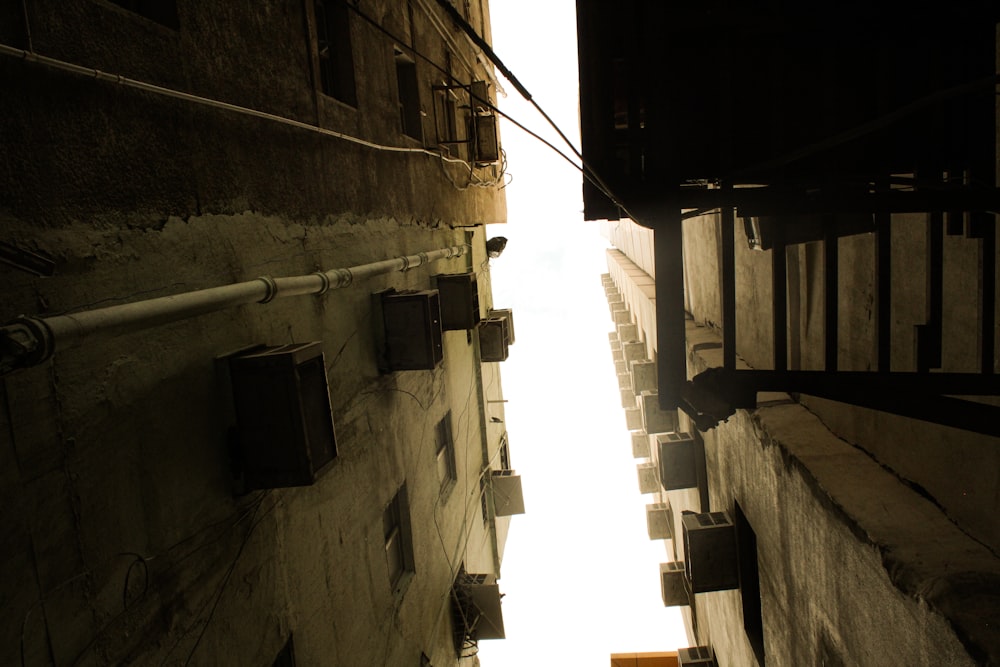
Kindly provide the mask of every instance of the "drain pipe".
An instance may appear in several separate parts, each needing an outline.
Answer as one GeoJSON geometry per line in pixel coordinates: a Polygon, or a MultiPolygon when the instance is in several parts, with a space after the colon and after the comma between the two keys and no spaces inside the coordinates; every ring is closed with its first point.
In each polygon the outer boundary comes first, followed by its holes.
{"type": "Polygon", "coordinates": [[[61,350],[81,343],[95,335],[116,335],[153,327],[237,306],[256,302],[265,304],[279,298],[311,294],[322,295],[329,290],[347,287],[355,282],[377,275],[398,271],[403,272],[421,265],[462,256],[470,252],[470,245],[461,245],[345,268],[299,276],[274,278],[265,276],[249,281],[115,306],[46,318],[22,316],[0,327],[0,375],[40,364],[52,356],[57,348],[61,350]]]}

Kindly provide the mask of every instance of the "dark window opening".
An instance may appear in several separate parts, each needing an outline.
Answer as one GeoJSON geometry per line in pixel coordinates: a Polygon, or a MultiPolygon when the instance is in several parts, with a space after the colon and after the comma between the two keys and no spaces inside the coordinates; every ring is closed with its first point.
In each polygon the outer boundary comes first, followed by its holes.
{"type": "Polygon", "coordinates": [[[482,518],[484,525],[488,523],[489,519],[489,514],[486,487],[485,474],[480,476],[479,485],[480,483],[480,490],[481,508],[482,518]]]}
{"type": "Polygon", "coordinates": [[[506,432],[501,436],[500,445],[499,457],[500,456],[501,469],[506,470],[511,470],[509,447],[507,434],[506,432]]]}
{"type": "Polygon", "coordinates": [[[179,20],[177,12],[176,0],[110,0],[112,3],[162,25],[175,30],[179,29],[179,20]]]}
{"type": "Polygon", "coordinates": [[[351,106],[357,106],[357,101],[353,57],[350,34],[350,20],[348,7],[343,0],[315,0],[316,32],[320,71],[320,82],[323,93],[351,106]]]}
{"type": "Polygon", "coordinates": [[[295,667],[296,663],[295,660],[293,640],[291,636],[290,636],[285,645],[277,655],[272,663],[272,667],[295,667]]]}
{"type": "Polygon", "coordinates": [[[443,491],[451,487],[452,483],[457,480],[455,450],[451,424],[451,412],[449,411],[436,426],[435,433],[436,464],[440,483],[443,491]]]}
{"type": "Polygon", "coordinates": [[[389,579],[395,593],[400,592],[405,573],[414,573],[413,551],[408,502],[405,485],[403,485],[383,512],[383,528],[386,558],[389,579]]]}
{"type": "Polygon", "coordinates": [[[739,575],[744,627],[749,642],[759,665],[763,666],[765,662],[763,627],[756,535],[738,503],[735,503],[734,519],[737,541],[739,575]]]}
{"type": "Polygon", "coordinates": [[[422,123],[416,63],[397,49],[395,55],[399,107],[402,132],[415,139],[422,140],[422,123]]]}

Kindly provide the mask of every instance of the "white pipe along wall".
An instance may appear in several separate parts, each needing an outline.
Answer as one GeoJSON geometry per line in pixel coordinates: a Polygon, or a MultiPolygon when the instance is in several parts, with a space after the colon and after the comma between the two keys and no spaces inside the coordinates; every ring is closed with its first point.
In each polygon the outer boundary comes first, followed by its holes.
{"type": "Polygon", "coordinates": [[[395,271],[406,271],[421,265],[462,256],[470,252],[470,245],[461,245],[345,268],[341,268],[299,276],[274,278],[263,276],[249,281],[76,313],[45,318],[25,316],[19,317],[0,328],[0,374],[42,363],[54,353],[57,347],[63,349],[82,343],[91,335],[115,335],[161,325],[232,307],[256,302],[265,304],[275,299],[309,294],[322,295],[329,290],[347,287],[357,280],[395,271]]]}

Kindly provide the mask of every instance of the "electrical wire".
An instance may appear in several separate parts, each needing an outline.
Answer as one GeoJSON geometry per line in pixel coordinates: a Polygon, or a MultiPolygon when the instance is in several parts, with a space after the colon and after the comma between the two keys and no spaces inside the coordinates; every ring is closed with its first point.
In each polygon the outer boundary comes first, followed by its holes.
{"type": "MultiPolygon", "coordinates": [[[[580,152],[561,129],[536,101],[526,88],[506,66],[492,48],[447,0],[437,0],[439,6],[450,16],[453,21],[489,59],[522,96],[527,101],[534,107],[572,151],[581,162],[579,166],[569,160],[583,175],[591,183],[632,219],[636,219],[594,169],[589,165],[580,152]]],[[[543,140],[545,144],[565,158],[564,154],[548,142],[543,140]]],[[[529,133],[537,139],[541,139],[537,134],[529,133]]]]}
{"type": "MultiPolygon", "coordinates": [[[[584,176],[594,186],[607,197],[631,219],[638,220],[603,181],[594,169],[587,164],[581,153],[508,68],[502,62],[492,49],[446,0],[436,0],[466,33],[475,45],[479,47],[508,80],[536,109],[570,148],[580,161],[579,165],[556,146],[518,121],[489,101],[475,97],[475,101],[479,102],[554,152],[584,176]]],[[[452,73],[424,54],[410,46],[405,45],[405,41],[385,28],[355,5],[347,5],[360,17],[414,56],[427,63],[449,78],[454,78],[452,73]]]]}
{"type": "Polygon", "coordinates": [[[425,148],[396,146],[381,144],[290,118],[173,89],[164,87],[116,74],[112,74],[93,68],[89,68],[14,47],[0,43],[0,54],[20,59],[26,62],[41,65],[106,82],[200,105],[250,116],[294,127],[380,151],[427,155],[448,163],[467,164],[464,160],[452,158],[425,148]]]}
{"type": "MultiPolygon", "coordinates": [[[[261,505],[258,505],[251,519],[251,524],[220,584],[213,604],[198,636],[194,644],[190,650],[184,663],[184,667],[189,665],[201,642],[206,633],[237,564],[244,550],[256,528],[263,519],[255,520],[261,505]]],[[[280,500],[274,503],[265,514],[265,516],[279,504],[280,500]]]]}
{"type": "MultiPolygon", "coordinates": [[[[195,554],[219,541],[234,528],[244,521],[263,501],[270,491],[262,491],[248,504],[239,511],[203,527],[197,531],[166,548],[162,553],[151,556],[144,556],[136,552],[120,552],[117,556],[130,556],[134,558],[127,571],[123,588],[123,602],[127,601],[127,593],[131,573],[138,560],[142,560],[145,565],[155,560],[166,558],[176,549],[224,523],[232,522],[211,539],[195,547],[178,558],[172,559],[169,565],[156,575],[161,576],[174,570],[186,560],[195,554]]],[[[102,637],[147,594],[150,584],[148,569],[144,566],[146,579],[142,592],[127,602],[122,610],[106,622],[93,636],[86,646],[80,650],[71,665],[78,665],[102,637]]]]}

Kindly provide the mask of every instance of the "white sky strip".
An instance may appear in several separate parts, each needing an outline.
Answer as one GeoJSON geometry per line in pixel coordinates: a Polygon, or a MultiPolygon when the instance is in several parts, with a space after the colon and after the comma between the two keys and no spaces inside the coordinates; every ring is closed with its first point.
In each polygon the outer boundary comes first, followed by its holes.
{"type": "MultiPolygon", "coordinates": [[[[667,559],[663,543],[647,539],[644,505],[653,497],[640,495],[607,335],[613,328],[599,274],[606,272],[605,247],[596,223],[582,222],[581,174],[536,140],[501,119],[501,139],[509,158],[508,225],[491,228],[487,235],[504,235],[510,240],[502,256],[489,264],[496,305],[514,308],[518,339],[502,369],[512,465],[522,477],[526,513],[513,523],[504,558],[501,585],[507,639],[479,643],[483,667],[549,664],[606,667],[611,652],[669,650],[688,645],[678,610],[663,608],[658,581],[658,563],[667,559]]],[[[499,0],[491,5],[494,49],[567,135],[578,145],[579,128],[574,1],[499,0]]],[[[501,109],[555,143],[561,141],[527,102],[513,94],[499,102],[501,109]]]]}

